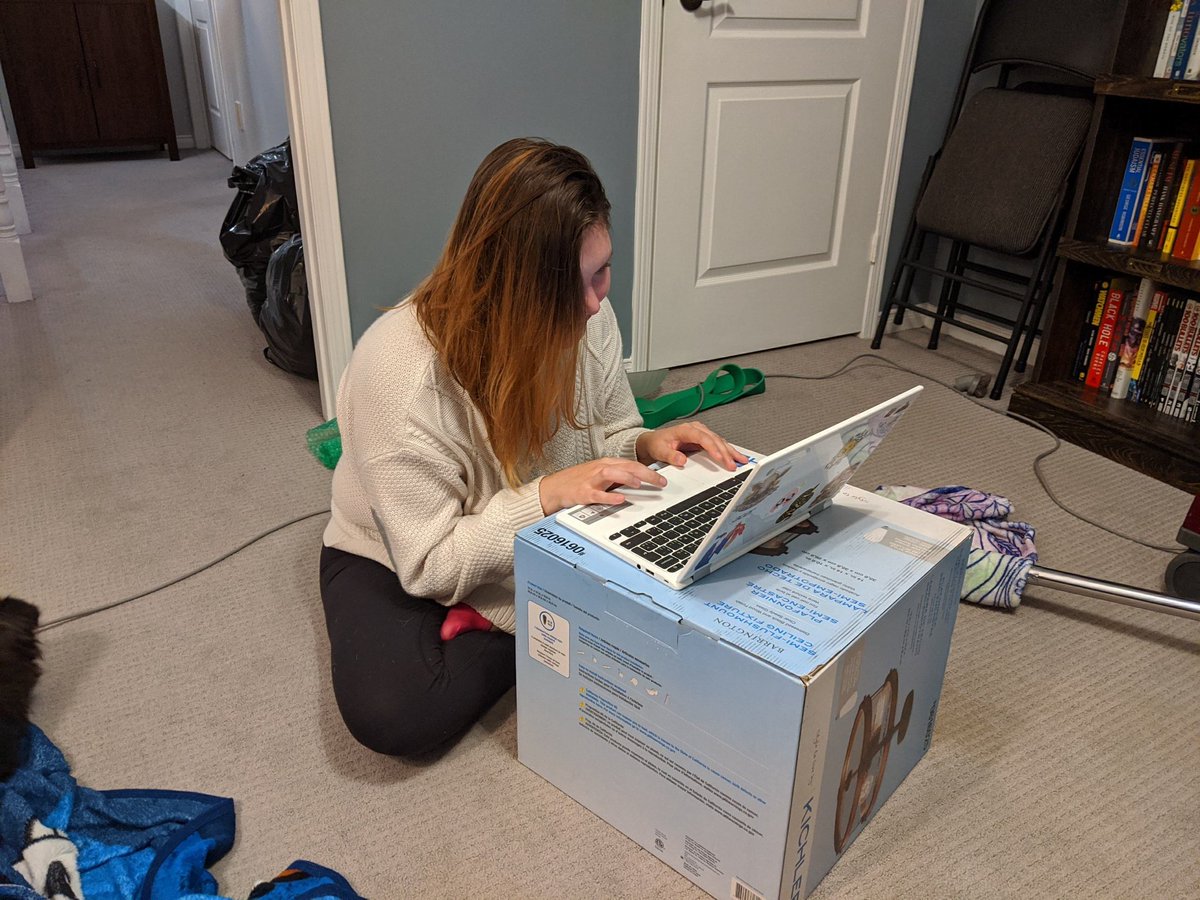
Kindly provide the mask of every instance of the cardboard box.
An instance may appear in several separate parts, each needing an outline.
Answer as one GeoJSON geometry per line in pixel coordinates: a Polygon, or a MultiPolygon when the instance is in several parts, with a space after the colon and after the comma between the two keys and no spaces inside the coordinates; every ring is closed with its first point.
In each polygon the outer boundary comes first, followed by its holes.
{"type": "Polygon", "coordinates": [[[680,592],[673,590],[547,519],[520,532],[516,545],[518,755],[521,761],[715,897],[757,900],[806,897],[929,747],[967,559],[969,529],[848,486],[828,510],[680,592]]]}

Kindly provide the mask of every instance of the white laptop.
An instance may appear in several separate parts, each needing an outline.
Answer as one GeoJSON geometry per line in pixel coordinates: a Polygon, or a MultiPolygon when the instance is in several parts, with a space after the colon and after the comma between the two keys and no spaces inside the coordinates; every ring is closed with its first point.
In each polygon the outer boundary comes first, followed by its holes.
{"type": "Polygon", "coordinates": [[[692,453],[682,469],[656,463],[668,480],[667,487],[618,488],[627,499],[621,504],[577,506],[557,513],[556,520],[671,587],[680,589],[828,507],[837,493],[895,425],[922,387],[918,386],[775,453],[757,460],[752,452],[741,450],[752,460],[733,473],[721,468],[704,452],[692,453]]]}

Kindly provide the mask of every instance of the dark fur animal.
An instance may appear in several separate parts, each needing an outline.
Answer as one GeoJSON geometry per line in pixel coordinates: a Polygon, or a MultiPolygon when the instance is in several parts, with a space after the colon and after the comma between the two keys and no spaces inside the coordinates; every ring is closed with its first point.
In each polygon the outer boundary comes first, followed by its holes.
{"type": "Polygon", "coordinates": [[[19,765],[21,743],[27,729],[31,695],[40,673],[38,661],[40,654],[36,636],[39,613],[36,606],[15,598],[0,599],[0,781],[6,780],[19,765]]]}

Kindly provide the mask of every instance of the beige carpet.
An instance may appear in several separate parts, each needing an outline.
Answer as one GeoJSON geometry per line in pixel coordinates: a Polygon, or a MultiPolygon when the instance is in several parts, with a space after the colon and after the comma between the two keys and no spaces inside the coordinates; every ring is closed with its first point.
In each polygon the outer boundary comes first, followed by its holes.
{"type": "MultiPolygon", "coordinates": [[[[213,154],[191,154],[178,164],[156,158],[49,162],[21,175],[37,232],[23,240],[38,300],[0,308],[0,547],[0,583],[40,603],[47,619],[91,609],[183,574],[264,530],[327,504],[328,476],[303,450],[303,431],[320,419],[316,388],[268,366],[233,269],[221,258],[214,236],[232,194],[223,184],[230,164],[213,154]]],[[[375,756],[346,735],[333,704],[314,570],[322,517],[281,530],[206,572],[143,599],[45,632],[46,672],[36,698],[35,719],[65,751],[81,783],[95,788],[160,787],[233,796],[239,817],[236,846],[214,869],[226,894],[236,897],[298,856],[329,864],[370,897],[699,897],[695,887],[516,762],[514,695],[510,694],[448,754],[418,766],[375,756]]],[[[961,607],[933,747],[817,890],[818,899],[873,897],[1193,897],[1200,894],[1200,623],[1046,590],[1031,590],[1016,613],[961,607]]],[[[855,482],[963,483],[1008,495],[1037,531],[1042,562],[1052,567],[1156,589],[1169,556],[1085,525],[1053,504],[1034,478],[1030,463],[1051,439],[932,384],[855,482]]],[[[765,394],[705,413],[705,421],[753,448],[768,452],[922,379],[871,366],[828,381],[772,380],[765,394]]],[[[1081,512],[1152,543],[1171,544],[1189,497],[1068,444],[1044,464],[1054,490],[1081,512]]],[[[928,354],[917,331],[887,339],[882,354],[941,380],[995,362],[989,355],[953,341],[928,354]]],[[[821,374],[867,350],[855,337],[744,357],[769,373],[821,374]]],[[[712,364],[672,372],[667,388],[695,383],[712,364]]]]}

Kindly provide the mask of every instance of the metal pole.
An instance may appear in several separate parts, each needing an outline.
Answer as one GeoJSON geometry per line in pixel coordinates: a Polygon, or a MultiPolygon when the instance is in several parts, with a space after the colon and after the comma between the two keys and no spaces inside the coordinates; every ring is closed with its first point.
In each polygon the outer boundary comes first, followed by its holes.
{"type": "Polygon", "coordinates": [[[1126,585],[1081,576],[1035,565],[1028,571],[1026,587],[1040,585],[1067,592],[1189,618],[1200,619],[1200,603],[1126,585]]]}

